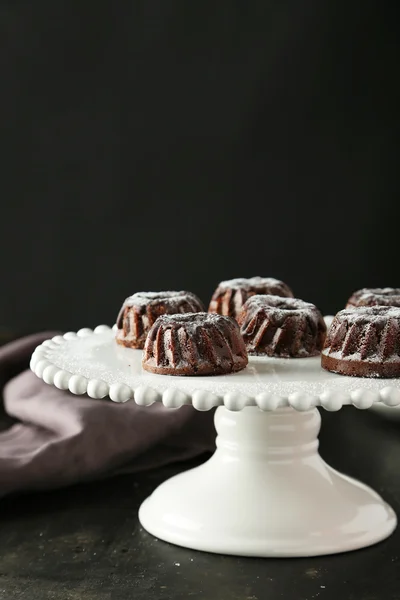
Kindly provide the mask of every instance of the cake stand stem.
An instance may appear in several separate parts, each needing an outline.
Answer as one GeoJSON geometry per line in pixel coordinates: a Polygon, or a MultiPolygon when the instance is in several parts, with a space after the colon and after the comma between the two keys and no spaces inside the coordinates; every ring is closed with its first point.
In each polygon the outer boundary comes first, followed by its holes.
{"type": "Polygon", "coordinates": [[[252,406],[235,413],[221,406],[216,412],[217,450],[209,461],[198,467],[178,475],[161,484],[140,507],[139,518],[143,527],[158,538],[182,546],[205,551],[246,556],[309,556],[353,550],[379,542],[391,534],[396,526],[396,517],[392,509],[373,490],[361,483],[341,474],[327,465],[318,454],[318,436],[321,420],[317,409],[299,413],[290,407],[266,413],[252,406]]]}

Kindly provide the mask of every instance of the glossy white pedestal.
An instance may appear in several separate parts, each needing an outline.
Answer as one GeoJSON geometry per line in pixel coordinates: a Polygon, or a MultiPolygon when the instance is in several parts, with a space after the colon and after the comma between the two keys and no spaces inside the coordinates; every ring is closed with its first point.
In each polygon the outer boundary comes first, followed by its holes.
{"type": "Polygon", "coordinates": [[[319,456],[317,435],[320,427],[320,416],[317,409],[300,413],[288,407],[268,414],[250,406],[239,412],[231,412],[221,407],[216,410],[217,450],[210,460],[201,466],[176,476],[160,485],[140,507],[139,518],[144,528],[160,539],[194,549],[218,553],[265,557],[306,556],[335,553],[364,547],[380,541],[390,535],[396,526],[396,517],[392,509],[370,488],[330,468],[319,456]]]}
{"type": "Polygon", "coordinates": [[[199,410],[216,408],[217,450],[211,459],[202,466],[172,478],[159,486],[140,508],[139,518],[144,528],[160,539],[186,547],[212,552],[252,556],[308,556],[341,552],[369,546],[386,538],[396,528],[396,517],[392,509],[370,488],[330,468],[318,455],[318,437],[320,418],[316,405],[333,412],[351,404],[362,410],[377,405],[391,407],[400,406],[400,379],[372,380],[340,376],[322,370],[319,358],[299,359],[250,358],[248,367],[239,373],[215,377],[172,377],[149,374],[141,369],[141,351],[122,348],[115,343],[113,330],[106,326],[99,326],[94,330],[84,329],[47,340],[34,351],[31,362],[31,369],[47,383],[76,394],[87,394],[94,399],[108,396],[115,402],[135,401],[144,407],[158,401],[173,410],[189,403],[199,410]]]}

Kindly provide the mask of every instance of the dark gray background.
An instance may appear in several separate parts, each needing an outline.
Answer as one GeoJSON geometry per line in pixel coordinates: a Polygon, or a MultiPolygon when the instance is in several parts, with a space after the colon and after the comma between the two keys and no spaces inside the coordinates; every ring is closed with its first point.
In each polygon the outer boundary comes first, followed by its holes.
{"type": "Polygon", "coordinates": [[[399,285],[399,179],[397,174],[398,106],[398,10],[395,3],[327,0],[186,2],[154,0],[109,3],[11,2],[0,1],[0,78],[1,168],[0,172],[2,285],[0,297],[0,326],[25,331],[51,327],[67,329],[113,322],[124,297],[138,290],[191,289],[207,301],[219,280],[236,276],[271,275],[289,282],[297,296],[315,302],[326,314],[340,309],[352,291],[362,286],[399,285]]]}

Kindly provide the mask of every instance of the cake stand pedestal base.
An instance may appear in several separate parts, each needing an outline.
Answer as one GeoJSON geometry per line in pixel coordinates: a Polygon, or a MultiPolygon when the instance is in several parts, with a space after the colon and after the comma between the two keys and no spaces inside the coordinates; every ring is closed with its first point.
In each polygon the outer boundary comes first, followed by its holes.
{"type": "Polygon", "coordinates": [[[365,485],[338,472],[327,465],[318,454],[319,412],[315,409],[301,413],[287,407],[271,412],[262,412],[256,407],[248,407],[236,413],[221,407],[216,410],[217,450],[205,464],[176,476],[161,484],[140,507],[139,518],[143,527],[157,538],[185,547],[210,552],[246,556],[271,557],[296,557],[336,553],[365,547],[383,540],[393,532],[397,523],[395,514],[379,495],[365,485]]]}

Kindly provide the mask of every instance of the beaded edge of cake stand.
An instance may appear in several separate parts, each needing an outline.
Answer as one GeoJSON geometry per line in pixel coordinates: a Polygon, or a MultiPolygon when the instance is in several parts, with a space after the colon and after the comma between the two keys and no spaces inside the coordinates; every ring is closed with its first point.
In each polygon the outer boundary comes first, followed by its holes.
{"type": "Polygon", "coordinates": [[[77,332],[68,332],[45,341],[34,350],[30,364],[31,370],[47,384],[52,385],[61,390],[67,390],[76,395],[86,394],[92,399],[101,399],[109,396],[112,401],[122,403],[131,400],[142,406],[148,406],[156,402],[162,402],[165,407],[178,408],[183,405],[192,405],[198,410],[209,410],[215,407],[224,406],[229,410],[236,411],[241,410],[247,406],[257,406],[263,411],[272,411],[278,408],[291,407],[299,411],[305,411],[320,406],[329,411],[338,411],[345,405],[352,405],[360,409],[367,409],[379,402],[389,407],[400,406],[400,389],[388,386],[380,390],[358,389],[348,393],[336,390],[331,392],[327,391],[317,397],[304,392],[296,392],[284,397],[266,392],[251,397],[241,393],[227,393],[223,397],[204,390],[195,390],[191,395],[173,387],[169,387],[162,393],[147,385],[141,385],[134,389],[123,383],[110,384],[100,379],[90,379],[61,369],[51,362],[47,355],[48,351],[77,338],[82,338],[115,330],[116,326],[99,325],[94,330],[85,327],[77,332]]]}

